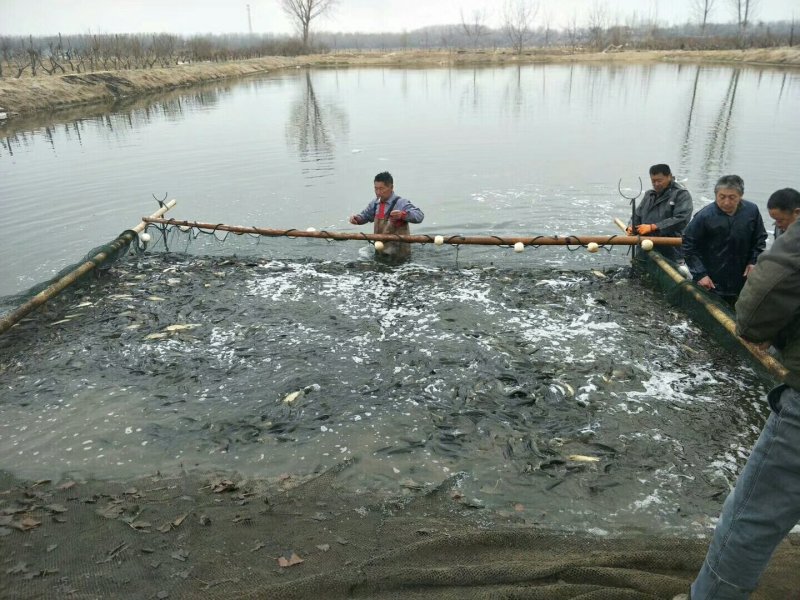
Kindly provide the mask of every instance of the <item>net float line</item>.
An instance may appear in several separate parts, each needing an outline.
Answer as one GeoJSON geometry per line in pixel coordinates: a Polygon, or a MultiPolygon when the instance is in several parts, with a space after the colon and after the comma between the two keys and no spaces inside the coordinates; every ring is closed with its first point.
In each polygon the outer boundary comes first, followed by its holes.
{"type": "MultiPolygon", "coordinates": [[[[0,335],[6,332],[28,314],[54,297],[73,284],[132,241],[143,232],[146,226],[145,218],[134,227],[122,233],[114,240],[106,246],[106,250],[100,251],[18,307],[0,319],[0,335]]],[[[176,204],[176,200],[172,199],[163,205],[148,218],[158,218],[162,216],[176,204]]]]}
{"type": "Polygon", "coordinates": [[[513,246],[519,243],[528,246],[560,245],[565,246],[583,246],[588,244],[629,246],[640,245],[643,240],[650,240],[654,245],[669,246],[679,246],[682,238],[664,237],[613,235],[550,236],[546,235],[532,236],[507,236],[417,235],[377,234],[345,232],[315,231],[292,229],[276,229],[240,226],[171,219],[145,217],[141,219],[146,223],[192,228],[214,232],[221,231],[270,237],[317,238],[341,241],[351,240],[431,244],[501,246],[513,246]]]}

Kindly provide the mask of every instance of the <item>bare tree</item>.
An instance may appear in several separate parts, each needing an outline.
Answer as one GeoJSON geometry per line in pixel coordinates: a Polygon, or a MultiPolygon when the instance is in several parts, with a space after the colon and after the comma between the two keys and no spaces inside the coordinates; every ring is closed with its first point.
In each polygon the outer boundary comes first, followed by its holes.
{"type": "Polygon", "coordinates": [[[573,11],[573,12],[567,24],[567,33],[573,52],[575,52],[579,29],[578,24],[578,18],[577,11],[573,11]]]}
{"type": "Polygon", "coordinates": [[[702,35],[705,35],[706,28],[709,16],[714,7],[716,0],[692,0],[692,4],[691,9],[700,22],[702,35]]]}
{"type": "Polygon", "coordinates": [[[317,17],[333,10],[338,2],[338,0],[279,0],[282,9],[294,23],[294,24],[302,38],[302,43],[304,48],[308,48],[309,35],[311,22],[317,17]]]}
{"type": "Polygon", "coordinates": [[[511,43],[512,47],[517,54],[521,54],[531,37],[533,30],[533,22],[539,9],[538,5],[528,0],[507,0],[504,8],[503,21],[503,27],[507,36],[511,43]]]}
{"type": "Polygon", "coordinates": [[[550,9],[545,8],[542,12],[542,19],[544,34],[544,44],[547,48],[550,44],[550,38],[552,17],[550,9]]]}
{"type": "Polygon", "coordinates": [[[605,5],[596,0],[588,16],[588,28],[591,38],[591,42],[595,49],[602,49],[604,46],[604,39],[608,25],[608,15],[605,5]]]}
{"type": "Polygon", "coordinates": [[[743,38],[746,32],[748,26],[754,17],[759,0],[729,0],[733,11],[737,19],[737,23],[741,37],[743,38]]]}
{"type": "Polygon", "coordinates": [[[485,26],[486,16],[486,10],[474,10],[470,22],[466,20],[464,13],[462,8],[460,13],[461,17],[461,25],[464,32],[473,48],[477,48],[480,44],[481,38],[489,33],[489,29],[485,26]]]}

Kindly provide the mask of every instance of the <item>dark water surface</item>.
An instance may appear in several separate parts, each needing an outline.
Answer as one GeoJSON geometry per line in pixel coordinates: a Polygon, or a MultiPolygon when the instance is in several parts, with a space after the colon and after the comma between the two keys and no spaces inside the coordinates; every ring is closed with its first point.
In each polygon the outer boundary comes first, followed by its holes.
{"type": "MultiPolygon", "coordinates": [[[[175,231],[165,241],[157,232],[149,253],[130,257],[90,286],[66,295],[0,340],[0,468],[28,478],[92,477],[133,478],[156,471],[221,470],[255,478],[310,474],[355,458],[346,478],[352,488],[395,494],[427,489],[456,476],[463,501],[558,527],[579,527],[600,533],[628,529],[705,531],[765,419],[764,386],[753,372],[630,275],[623,248],[591,254],[580,248],[529,248],[520,255],[507,248],[415,247],[412,262],[396,269],[377,265],[366,242],[192,236],[175,231]]],[[[0,295],[13,294],[43,280],[156,209],[151,194],[178,198],[173,217],[269,227],[354,231],[345,218],[367,205],[375,172],[391,169],[399,191],[424,209],[427,219],[413,231],[431,234],[613,234],[612,218],[630,212],[616,188],[635,193],[650,163],[668,161],[693,193],[696,209],[708,202],[716,176],[736,171],[746,179],[747,195],[764,209],[769,192],[787,185],[799,152],[800,74],[792,71],[662,65],[558,66],[487,69],[291,71],[134,102],[116,112],[17,125],[0,144],[0,207],[4,216],[0,295]]]]}
{"type": "Polygon", "coordinates": [[[464,501],[558,527],[592,528],[599,533],[628,528],[704,529],[764,418],[763,385],[745,368],[620,267],[606,272],[432,267],[416,264],[391,269],[366,261],[352,263],[212,258],[154,254],[125,262],[83,292],[60,299],[41,317],[20,327],[2,341],[0,448],[4,467],[29,478],[133,478],[147,473],[220,470],[255,477],[304,476],[355,458],[346,480],[354,488],[393,495],[434,488],[450,477],[463,478],[458,489],[464,501]]]}

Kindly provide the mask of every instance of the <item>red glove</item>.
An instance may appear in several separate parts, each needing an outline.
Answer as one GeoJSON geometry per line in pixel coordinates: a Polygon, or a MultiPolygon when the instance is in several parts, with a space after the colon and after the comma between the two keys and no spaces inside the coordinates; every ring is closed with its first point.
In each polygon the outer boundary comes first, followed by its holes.
{"type": "Polygon", "coordinates": [[[640,235],[648,235],[654,233],[657,229],[656,225],[652,224],[642,224],[637,227],[637,233],[640,235]]]}

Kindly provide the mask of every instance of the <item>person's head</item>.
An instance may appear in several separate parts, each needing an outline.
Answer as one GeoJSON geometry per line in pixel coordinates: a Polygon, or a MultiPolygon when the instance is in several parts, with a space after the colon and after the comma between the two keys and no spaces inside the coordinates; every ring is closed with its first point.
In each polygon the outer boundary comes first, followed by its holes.
{"type": "Polygon", "coordinates": [[[772,194],[768,200],[767,207],[770,216],[774,221],[779,230],[783,232],[800,217],[800,192],[791,188],[786,188],[777,191],[772,194]]]}
{"type": "Polygon", "coordinates": [[[673,177],[670,168],[667,164],[657,164],[650,167],[649,171],[651,183],[654,191],[658,194],[660,194],[670,185],[673,180],[673,177]]]}
{"type": "Polygon", "coordinates": [[[393,192],[393,176],[388,172],[384,171],[376,175],[374,179],[374,190],[377,197],[384,201],[388,200],[391,196],[393,192]]]}
{"type": "Polygon", "coordinates": [[[728,215],[733,215],[737,210],[743,196],[744,190],[744,183],[741,177],[737,175],[728,175],[720,177],[714,188],[715,194],[715,201],[720,210],[728,215]]]}

